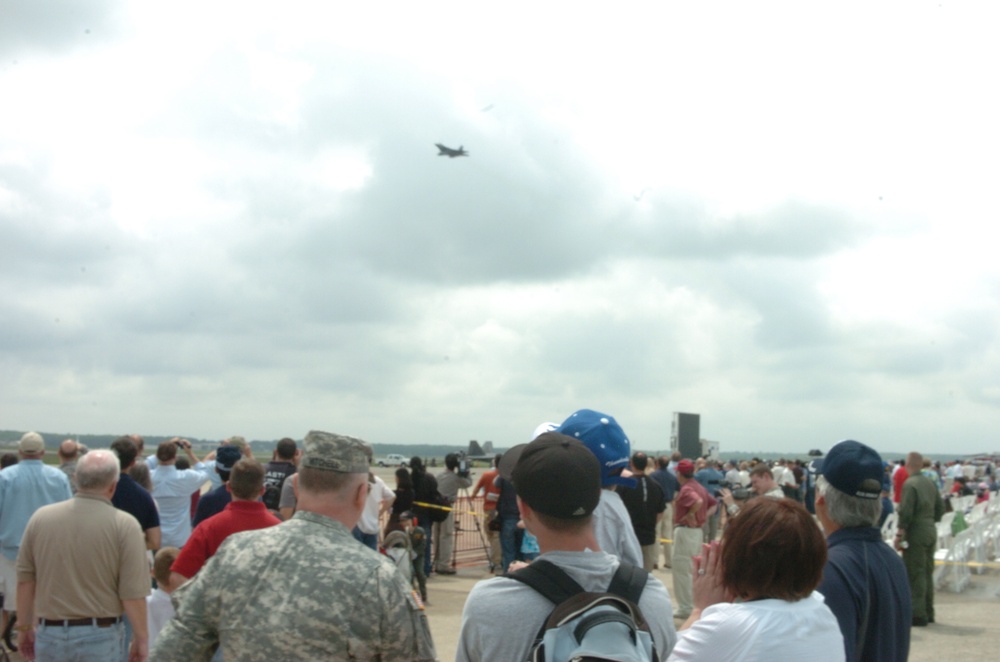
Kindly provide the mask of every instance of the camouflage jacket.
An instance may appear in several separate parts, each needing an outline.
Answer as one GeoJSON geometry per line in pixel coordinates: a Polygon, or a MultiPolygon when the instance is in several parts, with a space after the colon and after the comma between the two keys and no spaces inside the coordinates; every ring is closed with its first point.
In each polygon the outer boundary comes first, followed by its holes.
{"type": "Polygon", "coordinates": [[[357,542],[345,526],[325,516],[299,510],[291,520],[275,527],[231,535],[197,575],[174,594],[177,614],[159,636],[149,658],[152,662],[210,660],[217,645],[221,645],[224,659],[245,661],[302,660],[395,660],[432,661],[437,659],[425,614],[414,597],[411,587],[389,560],[357,542]]]}

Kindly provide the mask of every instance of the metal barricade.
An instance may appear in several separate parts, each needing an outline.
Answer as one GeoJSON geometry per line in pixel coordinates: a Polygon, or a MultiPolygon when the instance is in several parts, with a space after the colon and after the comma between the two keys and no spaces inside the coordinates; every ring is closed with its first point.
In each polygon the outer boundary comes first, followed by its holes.
{"type": "Polygon", "coordinates": [[[455,520],[455,538],[454,557],[456,566],[469,567],[479,565],[488,568],[488,538],[486,529],[487,523],[483,509],[484,497],[472,498],[468,496],[460,496],[455,505],[453,513],[455,520]]]}

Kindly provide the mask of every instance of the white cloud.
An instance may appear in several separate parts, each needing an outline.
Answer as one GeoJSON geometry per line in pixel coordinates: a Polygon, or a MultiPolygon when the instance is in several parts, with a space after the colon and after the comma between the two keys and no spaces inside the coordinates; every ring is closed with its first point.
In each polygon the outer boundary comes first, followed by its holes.
{"type": "Polygon", "coordinates": [[[998,305],[994,195],[997,102],[987,84],[998,49],[989,31],[992,5],[952,3],[678,6],[639,2],[596,13],[550,3],[487,13],[476,6],[359,5],[180,2],[167,6],[108,4],[48,26],[27,4],[0,55],[0,81],[8,101],[0,109],[0,301],[9,315],[0,331],[4,427],[274,438],[324,426],[378,441],[519,443],[541,420],[559,420],[581,406],[610,411],[643,448],[665,448],[672,411],[702,412],[702,433],[728,449],[802,451],[854,436],[888,451],[983,451],[997,417],[998,305]],[[434,142],[466,146],[469,158],[437,157],[434,142]]]}

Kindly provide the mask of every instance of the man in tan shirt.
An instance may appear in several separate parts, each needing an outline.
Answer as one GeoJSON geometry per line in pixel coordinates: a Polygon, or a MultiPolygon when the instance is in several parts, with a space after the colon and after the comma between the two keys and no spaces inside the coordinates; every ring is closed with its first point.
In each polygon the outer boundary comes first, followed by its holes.
{"type": "Polygon", "coordinates": [[[119,461],[110,450],[94,450],[79,459],[76,473],[78,492],[73,499],[39,508],[29,521],[22,540],[17,563],[18,587],[18,646],[25,659],[70,659],[104,661],[121,659],[124,632],[123,611],[132,628],[133,637],[128,659],[137,662],[145,661],[148,653],[148,637],[145,597],[150,593],[149,572],[142,530],[134,517],[114,507],[111,502],[119,476],[119,461]]]}

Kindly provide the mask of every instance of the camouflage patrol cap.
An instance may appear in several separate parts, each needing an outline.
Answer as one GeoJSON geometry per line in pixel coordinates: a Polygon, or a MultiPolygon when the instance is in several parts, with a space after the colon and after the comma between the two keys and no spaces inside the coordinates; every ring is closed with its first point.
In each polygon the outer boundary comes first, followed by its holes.
{"type": "Polygon", "coordinates": [[[308,468],[345,473],[368,473],[369,467],[366,442],[353,437],[321,431],[309,431],[304,440],[304,451],[299,464],[300,468],[308,468]]]}

